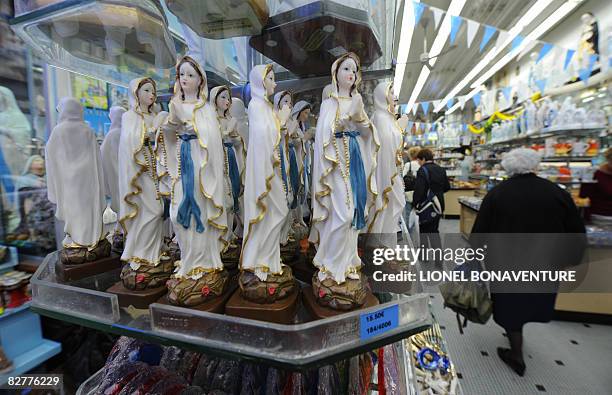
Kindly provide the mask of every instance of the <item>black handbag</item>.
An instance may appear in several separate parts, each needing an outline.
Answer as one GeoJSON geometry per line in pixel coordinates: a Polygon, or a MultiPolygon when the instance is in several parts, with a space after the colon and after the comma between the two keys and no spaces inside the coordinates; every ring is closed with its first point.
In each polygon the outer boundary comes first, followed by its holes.
{"type": "Polygon", "coordinates": [[[416,205],[415,210],[419,218],[419,223],[424,224],[428,223],[434,220],[442,215],[442,210],[441,205],[437,196],[433,192],[430,187],[430,182],[429,173],[427,169],[423,165],[422,169],[426,177],[428,187],[426,199],[416,205]]]}
{"type": "Polygon", "coordinates": [[[414,191],[416,181],[416,177],[411,168],[411,162],[409,165],[409,169],[406,175],[403,176],[404,186],[404,188],[405,192],[414,191]]]}

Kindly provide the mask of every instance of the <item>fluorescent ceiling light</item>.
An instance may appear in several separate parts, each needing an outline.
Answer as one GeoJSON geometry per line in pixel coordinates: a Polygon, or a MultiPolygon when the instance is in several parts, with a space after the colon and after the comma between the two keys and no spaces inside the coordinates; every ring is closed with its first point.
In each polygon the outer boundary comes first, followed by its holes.
{"type": "MultiPolygon", "coordinates": [[[[432,68],[437,61],[437,57],[441,52],[445,45],[451,30],[451,20],[452,16],[459,16],[467,0],[452,0],[441,24],[441,26],[429,52],[430,59],[429,64],[432,68]]],[[[431,71],[427,66],[423,66],[421,72],[413,90],[407,105],[407,108],[412,108],[426,81],[431,71]]]]}
{"type": "Polygon", "coordinates": [[[484,57],[442,100],[438,106],[434,108],[434,112],[440,111],[450,99],[454,97],[490,63],[496,57],[501,53],[503,49],[515,39],[524,28],[528,25],[550,5],[554,0],[539,0],[524,14],[510,31],[506,40],[498,47],[496,46],[491,49],[484,57]]]}
{"type": "MultiPolygon", "coordinates": [[[[400,39],[398,45],[397,61],[394,79],[394,92],[399,97],[402,86],[412,38],[414,30],[417,26],[413,26],[414,16],[414,9],[413,2],[409,0],[405,0],[402,18],[402,22],[400,28],[400,39]]],[[[419,2],[421,0],[415,0],[415,2],[419,2]]]]}
{"type": "MultiPolygon", "coordinates": [[[[507,64],[529,44],[529,43],[537,40],[551,28],[576,8],[582,1],[568,1],[556,10],[525,38],[516,50],[512,51],[499,60],[496,64],[471,85],[473,89],[466,97],[466,101],[480,91],[480,86],[507,64]]],[[[447,112],[449,114],[458,108],[456,104],[447,112]]]]}

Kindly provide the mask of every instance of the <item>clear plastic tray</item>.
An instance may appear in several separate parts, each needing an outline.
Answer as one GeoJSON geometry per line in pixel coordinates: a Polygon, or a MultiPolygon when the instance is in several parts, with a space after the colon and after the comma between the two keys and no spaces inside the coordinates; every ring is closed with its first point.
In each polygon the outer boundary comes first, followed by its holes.
{"type": "Polygon", "coordinates": [[[170,68],[174,66],[176,55],[174,42],[168,29],[165,15],[159,4],[152,0],[106,0],[32,1],[16,0],[16,7],[21,13],[10,21],[14,32],[50,64],[126,87],[131,79],[143,76],[150,76],[162,82],[169,79],[170,68]]]}
{"type": "Polygon", "coordinates": [[[413,296],[391,295],[391,301],[371,308],[346,313],[327,319],[311,321],[302,305],[299,309],[294,325],[276,324],[161,304],[152,304],[148,311],[120,307],[116,295],[104,291],[119,281],[120,270],[116,270],[69,283],[62,283],[57,279],[54,270],[59,254],[55,252],[48,255],[32,278],[32,310],[47,316],[104,331],[143,339],[158,343],[189,348],[226,358],[249,359],[290,370],[301,370],[323,365],[401,340],[430,326],[431,318],[427,295],[423,294],[413,296]],[[397,305],[398,325],[377,335],[362,339],[360,330],[361,316],[397,305]]]}

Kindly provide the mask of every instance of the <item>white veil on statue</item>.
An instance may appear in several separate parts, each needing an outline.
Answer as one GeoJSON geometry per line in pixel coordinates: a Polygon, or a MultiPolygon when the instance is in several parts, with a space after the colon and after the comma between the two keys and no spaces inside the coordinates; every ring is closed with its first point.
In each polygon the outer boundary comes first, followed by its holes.
{"type": "Polygon", "coordinates": [[[252,272],[262,281],[266,281],[268,274],[278,274],[283,272],[280,255],[280,239],[281,231],[289,211],[280,170],[280,161],[278,151],[281,140],[280,124],[267,97],[264,82],[266,76],[272,69],[272,64],[255,66],[251,71],[250,78],[252,98],[248,106],[249,126],[249,145],[247,157],[244,200],[245,212],[244,211],[245,232],[241,257],[241,268],[252,272]]]}
{"type": "Polygon", "coordinates": [[[386,245],[393,248],[397,243],[397,235],[399,219],[405,205],[405,200],[401,169],[402,163],[402,148],[403,134],[398,124],[393,111],[394,104],[389,99],[393,86],[391,82],[380,82],[374,91],[375,112],[371,119],[377,131],[380,143],[376,173],[377,186],[381,192],[369,216],[368,233],[391,235],[391,238],[386,245]]]}
{"type": "Polygon", "coordinates": [[[99,148],[94,131],[83,121],[83,109],[79,102],[72,98],[63,98],[58,105],[59,117],[59,123],[53,130],[46,146],[46,161],[48,197],[51,202],[57,205],[56,210],[56,217],[64,222],[64,231],[66,235],[63,244],[65,248],[78,248],[85,247],[92,249],[104,238],[103,229],[103,213],[106,206],[104,192],[104,177],[99,148]]]}
{"type": "Polygon", "coordinates": [[[123,115],[126,111],[123,107],[117,106],[112,106],[109,112],[109,116],[111,123],[109,131],[100,147],[105,179],[106,194],[111,197],[111,208],[115,213],[119,213],[120,204],[119,181],[118,159],[119,155],[119,148],[121,133],[121,120],[123,115]]]}

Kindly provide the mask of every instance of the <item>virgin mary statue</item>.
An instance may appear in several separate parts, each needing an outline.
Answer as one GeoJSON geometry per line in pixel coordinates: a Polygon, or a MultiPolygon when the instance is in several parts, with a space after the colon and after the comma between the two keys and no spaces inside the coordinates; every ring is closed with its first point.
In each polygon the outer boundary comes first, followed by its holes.
{"type": "Polygon", "coordinates": [[[309,239],[318,248],[312,263],[319,269],[313,277],[313,290],[319,303],[335,309],[346,310],[363,305],[367,296],[365,279],[361,272],[361,262],[357,249],[358,234],[366,228],[366,215],[375,201],[377,194],[375,174],[377,152],[379,144],[376,132],[364,110],[363,100],[358,91],[361,76],[359,59],[354,53],[347,53],[336,60],[331,67],[332,85],[330,96],[322,102],[316,130],[312,180],[313,224],[309,239]]]}

